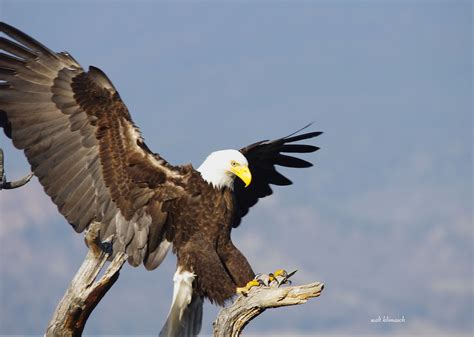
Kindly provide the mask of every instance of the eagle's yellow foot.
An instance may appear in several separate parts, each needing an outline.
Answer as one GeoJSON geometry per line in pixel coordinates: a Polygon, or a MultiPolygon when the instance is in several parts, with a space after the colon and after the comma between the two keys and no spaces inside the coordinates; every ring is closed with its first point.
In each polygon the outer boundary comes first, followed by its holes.
{"type": "Polygon", "coordinates": [[[270,274],[271,279],[270,286],[274,286],[279,287],[282,285],[287,284],[291,285],[291,281],[288,279],[295,274],[297,270],[295,270],[290,273],[283,269],[279,269],[275,271],[276,272],[270,274]]]}
{"type": "Polygon", "coordinates": [[[251,288],[256,287],[261,285],[261,284],[260,280],[256,279],[253,279],[246,284],[246,286],[237,288],[236,291],[238,294],[247,295],[251,288]]]}

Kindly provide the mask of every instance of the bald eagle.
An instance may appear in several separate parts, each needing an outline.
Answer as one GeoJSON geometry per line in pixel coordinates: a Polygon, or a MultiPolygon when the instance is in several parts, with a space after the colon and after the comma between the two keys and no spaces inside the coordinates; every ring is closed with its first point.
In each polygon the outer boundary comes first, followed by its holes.
{"type": "Polygon", "coordinates": [[[17,148],[23,150],[35,175],[60,212],[78,233],[84,231],[93,220],[101,223],[100,239],[114,235],[112,256],[118,252],[125,252],[131,265],[136,266],[143,264],[149,271],[159,266],[171,246],[177,257],[173,302],[162,335],[196,334],[200,328],[203,298],[221,305],[236,293],[236,288],[245,284],[254,278],[254,273],[247,259],[231,242],[231,230],[239,225],[242,218],[259,199],[272,194],[271,185],[290,185],[291,181],[276,171],[275,165],[299,168],[310,167],[312,163],[283,153],[310,153],[320,149],[316,146],[292,143],[318,136],[322,132],[296,133],[272,141],[264,140],[237,150],[213,151],[196,170],[190,165],[174,166],[148,148],[113,84],[101,70],[92,66],[86,72],[71,55],[65,52],[56,53],[16,28],[0,22],[0,30],[8,37],[0,37],[0,123],[17,148]]]}

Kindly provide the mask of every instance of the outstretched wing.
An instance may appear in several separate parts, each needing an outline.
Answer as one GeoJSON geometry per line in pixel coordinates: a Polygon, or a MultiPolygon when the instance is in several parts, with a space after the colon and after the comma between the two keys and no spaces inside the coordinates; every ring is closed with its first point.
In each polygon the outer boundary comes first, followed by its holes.
{"type": "Polygon", "coordinates": [[[100,234],[102,240],[114,234],[114,252],[127,251],[130,264],[137,265],[144,261],[147,268],[154,268],[160,263],[170,245],[163,240],[163,229],[167,216],[161,209],[162,203],[176,196],[183,189],[172,183],[182,178],[179,169],[172,166],[157,155],[150,152],[132,121],[129,113],[112,83],[100,69],[91,66],[87,73],[67,52],[56,53],[15,28],[0,22],[0,31],[11,38],[0,37],[0,120],[6,134],[11,137],[15,146],[24,151],[34,173],[59,210],[77,232],[82,232],[94,220],[102,223],[100,234]]]}
{"type": "Polygon", "coordinates": [[[241,149],[240,152],[247,158],[252,176],[252,183],[245,189],[243,182],[236,178],[234,184],[234,191],[236,198],[237,206],[237,210],[234,223],[234,228],[239,225],[242,217],[248,213],[250,207],[254,206],[260,198],[273,194],[270,184],[283,186],[292,185],[291,181],[276,170],[275,165],[296,168],[304,168],[312,166],[310,162],[282,153],[309,153],[317,151],[320,148],[312,145],[294,144],[290,144],[298,141],[308,139],[319,136],[323,132],[313,132],[297,135],[296,134],[312,124],[306,126],[302,129],[286,137],[270,141],[266,140],[255,143],[241,149]]]}

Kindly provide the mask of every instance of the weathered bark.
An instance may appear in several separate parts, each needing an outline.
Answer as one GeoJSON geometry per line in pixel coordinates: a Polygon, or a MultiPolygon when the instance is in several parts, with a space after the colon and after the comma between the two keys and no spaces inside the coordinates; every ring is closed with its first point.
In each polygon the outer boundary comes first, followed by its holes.
{"type": "Polygon", "coordinates": [[[309,298],[318,297],[321,293],[324,287],[323,283],[318,282],[299,286],[279,287],[281,288],[267,287],[253,288],[246,296],[242,295],[231,305],[221,310],[214,322],[213,337],[239,337],[243,329],[249,322],[267,309],[306,303],[309,298]]]}
{"type": "MultiPolygon", "coordinates": [[[[107,268],[104,274],[99,280],[95,282],[96,278],[106,262],[110,254],[106,252],[101,248],[102,244],[99,239],[98,232],[100,227],[100,223],[92,223],[87,231],[85,239],[89,249],[89,251],[84,261],[74,277],[70,285],[65,294],[59,303],[48,325],[46,336],[80,336],[84,328],[89,315],[118,278],[120,270],[127,258],[127,255],[123,253],[118,253],[107,268]]],[[[109,237],[107,241],[111,241],[113,237],[109,237]]]]}
{"type": "Polygon", "coordinates": [[[30,181],[33,175],[33,173],[31,173],[21,179],[17,181],[11,182],[7,181],[4,169],[4,154],[2,149],[0,147],[0,190],[5,189],[14,189],[20,187],[24,185],[30,181]]]}

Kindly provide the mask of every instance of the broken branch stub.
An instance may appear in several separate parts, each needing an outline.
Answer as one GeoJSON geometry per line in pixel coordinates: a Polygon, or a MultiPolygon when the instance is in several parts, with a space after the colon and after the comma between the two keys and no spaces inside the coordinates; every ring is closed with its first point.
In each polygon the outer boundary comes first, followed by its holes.
{"type": "Polygon", "coordinates": [[[5,189],[14,189],[22,186],[29,182],[33,176],[33,173],[31,173],[19,180],[12,182],[7,181],[4,164],[4,154],[2,149],[0,147],[0,190],[5,189]]]}

